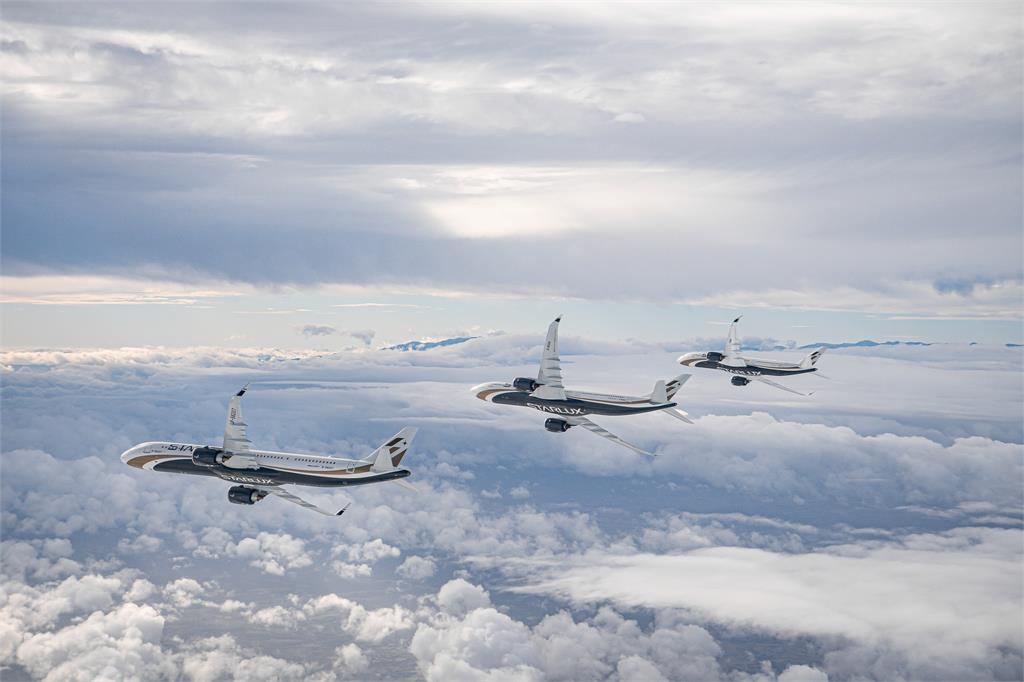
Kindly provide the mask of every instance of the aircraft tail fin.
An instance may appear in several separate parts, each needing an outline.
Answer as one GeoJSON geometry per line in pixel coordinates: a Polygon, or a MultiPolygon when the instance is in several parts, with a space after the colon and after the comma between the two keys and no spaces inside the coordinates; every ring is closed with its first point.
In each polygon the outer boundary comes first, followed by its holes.
{"type": "Polygon", "coordinates": [[[398,467],[409,448],[417,431],[416,427],[406,427],[388,440],[362,461],[371,462],[371,471],[389,471],[398,467]]]}
{"type": "Polygon", "coordinates": [[[827,349],[824,346],[809,353],[800,361],[800,369],[809,369],[815,366],[817,362],[827,349]]]}
{"type": "Polygon", "coordinates": [[[653,389],[650,395],[650,401],[653,403],[665,403],[669,402],[666,383],[663,379],[656,381],[653,389]]]}
{"type": "Polygon", "coordinates": [[[691,377],[693,375],[688,373],[683,373],[665,383],[667,401],[665,402],[672,400],[676,394],[691,377]]]}

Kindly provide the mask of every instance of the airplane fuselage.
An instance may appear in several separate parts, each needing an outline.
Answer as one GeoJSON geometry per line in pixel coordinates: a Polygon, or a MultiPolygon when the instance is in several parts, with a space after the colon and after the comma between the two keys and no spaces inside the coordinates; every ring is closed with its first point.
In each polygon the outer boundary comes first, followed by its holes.
{"type": "Polygon", "coordinates": [[[716,352],[695,352],[682,355],[678,360],[683,366],[718,370],[741,376],[788,376],[816,372],[816,367],[807,367],[796,364],[750,358],[734,357],[730,358],[716,352]]]}
{"type": "Polygon", "coordinates": [[[569,416],[606,415],[617,416],[650,412],[674,407],[677,403],[651,403],[648,398],[610,395],[573,391],[566,391],[566,400],[553,400],[537,398],[529,392],[516,389],[509,384],[495,383],[482,385],[474,389],[477,397],[488,402],[526,407],[556,416],[569,416]]]}
{"type": "Polygon", "coordinates": [[[718,370],[742,376],[788,376],[814,372],[817,368],[801,368],[795,365],[791,367],[766,367],[748,362],[741,366],[733,366],[710,360],[701,360],[694,362],[684,363],[686,366],[718,370]]]}
{"type": "Polygon", "coordinates": [[[412,472],[401,468],[383,472],[371,470],[371,463],[367,461],[298,454],[251,450],[238,454],[224,453],[222,449],[204,445],[168,442],[148,442],[137,445],[121,455],[122,461],[135,468],[157,471],[217,477],[232,483],[260,486],[277,486],[289,484],[323,487],[341,487],[374,483],[407,477],[412,472]],[[212,461],[212,456],[221,454],[223,462],[212,461]]]}

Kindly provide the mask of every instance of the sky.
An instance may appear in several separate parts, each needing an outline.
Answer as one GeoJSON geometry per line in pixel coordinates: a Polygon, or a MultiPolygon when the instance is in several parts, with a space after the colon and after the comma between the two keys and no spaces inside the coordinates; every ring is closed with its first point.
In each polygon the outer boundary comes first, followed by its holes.
{"type": "Polygon", "coordinates": [[[1022,11],[1019,3],[345,3],[4,3],[0,11],[0,340],[0,676],[5,680],[558,680],[783,682],[1024,679],[1024,374],[1022,193],[1022,11]],[[785,380],[808,398],[698,370],[676,397],[693,425],[655,414],[595,421],[658,456],[645,458],[579,429],[549,434],[539,413],[477,401],[470,386],[536,374],[546,324],[560,313],[563,374],[569,387],[639,395],[680,373],[679,352],[719,348],[736,314],[745,349],[774,360],[798,360],[814,342],[897,341],[897,345],[829,349],[815,374],[785,380]],[[326,507],[352,504],[342,518],[326,518],[273,497],[246,508],[229,503],[223,481],[126,468],[119,453],[144,440],[218,444],[229,398],[244,384],[249,436],[258,448],[362,458],[406,425],[420,429],[405,460],[418,493],[390,485],[292,491],[326,507]],[[429,351],[388,350],[392,343],[476,336],[429,351]]]}
{"type": "Polygon", "coordinates": [[[11,2],[3,8],[3,313],[5,345],[17,347],[179,345],[338,347],[360,341],[346,332],[373,330],[380,344],[493,330],[525,334],[559,313],[577,311],[589,334],[612,341],[642,336],[664,341],[710,335],[707,324],[755,313],[760,335],[802,343],[847,340],[856,333],[886,340],[1021,342],[1022,330],[1021,15],[1018,3],[805,3],[516,5],[511,3],[291,4],[128,4],[11,2]],[[330,340],[302,333],[309,325],[334,328],[330,340]]]}

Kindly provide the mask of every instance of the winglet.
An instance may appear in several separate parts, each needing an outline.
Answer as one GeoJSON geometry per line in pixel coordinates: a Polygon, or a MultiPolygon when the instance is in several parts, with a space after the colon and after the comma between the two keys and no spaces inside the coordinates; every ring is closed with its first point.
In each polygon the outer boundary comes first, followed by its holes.
{"type": "Polygon", "coordinates": [[[336,516],[340,516],[344,514],[346,510],[350,507],[351,503],[349,503],[334,515],[336,516]]]}
{"type": "Polygon", "coordinates": [[[251,383],[247,383],[235,394],[237,398],[238,397],[242,397],[246,392],[250,384],[251,383]]]}
{"type": "Polygon", "coordinates": [[[742,315],[738,316],[732,321],[732,324],[735,324],[739,322],[739,321],[742,317],[742,315]]]}

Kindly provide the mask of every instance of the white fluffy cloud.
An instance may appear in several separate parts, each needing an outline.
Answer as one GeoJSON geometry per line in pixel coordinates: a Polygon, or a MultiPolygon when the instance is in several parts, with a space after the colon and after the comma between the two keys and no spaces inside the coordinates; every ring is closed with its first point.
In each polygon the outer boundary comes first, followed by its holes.
{"type": "MultiPolygon", "coordinates": [[[[629,607],[682,608],[728,626],[759,629],[787,637],[806,635],[827,639],[842,638],[872,649],[890,651],[886,675],[929,679],[953,671],[956,678],[998,677],[1004,650],[1019,652],[1022,640],[1021,548],[1019,531],[975,528],[909,536],[898,542],[879,541],[830,547],[813,553],[789,554],[738,547],[714,547],[673,555],[591,553],[576,558],[517,591],[556,594],[579,602],[614,602],[629,607]]],[[[842,665],[842,653],[830,659],[844,676],[856,671],[842,665]]]]}
{"type": "MultiPolygon", "coordinates": [[[[908,653],[926,635],[934,642],[920,649],[962,677],[1010,677],[1020,652],[1019,631],[1007,623],[1022,610],[1009,579],[1021,557],[1008,549],[1020,532],[1020,445],[1011,432],[1019,358],[1008,350],[941,348],[830,353],[839,378],[811,402],[721,387],[714,376],[693,378],[683,403],[698,419],[692,427],[650,416],[608,424],[624,436],[651,439],[663,455],[653,462],[634,458],[586,432],[548,435],[529,411],[497,413],[464,391],[477,375],[514,376],[533,360],[538,338],[495,338],[437,353],[295,354],[284,351],[131,350],[5,353],[4,451],[2,456],[4,589],[0,595],[0,657],[32,671],[85,656],[70,632],[17,656],[23,642],[92,620],[110,633],[109,648],[128,670],[171,669],[178,678],[243,667],[250,657],[283,678],[376,670],[378,646],[400,653],[411,643],[416,663],[426,676],[567,679],[575,669],[595,678],[742,678],[730,653],[740,642],[759,658],[807,654],[797,635],[813,640],[814,655],[779,673],[779,679],[929,675],[935,670],[908,653]],[[127,469],[115,455],[134,442],[158,436],[215,442],[223,423],[224,394],[256,376],[266,382],[247,406],[251,434],[269,447],[314,452],[365,453],[407,420],[424,426],[408,461],[419,479],[417,496],[386,485],[360,488],[341,523],[273,499],[245,509],[227,504],[223,482],[127,469]],[[298,662],[269,657],[264,638],[301,630],[327,637],[321,658],[298,662]],[[172,624],[155,649],[131,644],[129,617],[172,624]],[[232,636],[203,644],[186,627],[205,617],[232,636]],[[499,588],[539,583],[544,595],[504,599],[499,588]],[[572,589],[542,581],[553,574],[568,579],[588,570],[572,589]],[[772,645],[752,644],[735,630],[771,637],[772,645]],[[561,612],[575,599],[588,601],[587,610],[561,612]],[[435,576],[444,585],[436,595],[423,595],[435,576]],[[505,498],[482,498],[479,489],[507,491],[505,498]],[[629,606],[629,618],[607,606],[617,600],[629,606]],[[957,525],[994,525],[1004,529],[954,530],[957,525]],[[647,602],[622,591],[643,589],[653,594],[647,602]],[[947,647],[940,626],[961,638],[947,647]],[[779,608],[755,610],[770,595],[779,608]],[[893,382],[878,395],[879,377],[893,382]]],[[[674,358],[662,348],[574,340],[573,375],[602,378],[613,389],[633,390],[640,377],[669,375],[674,358]]],[[[312,500],[341,494],[309,489],[312,500]]],[[[102,677],[85,657],[81,669],[102,677]]]]}
{"type": "Polygon", "coordinates": [[[396,568],[396,573],[401,576],[414,580],[424,580],[434,575],[436,571],[436,565],[434,561],[428,558],[417,556],[409,556],[396,568]]]}
{"type": "Polygon", "coordinates": [[[344,674],[350,676],[356,676],[366,671],[369,666],[368,658],[357,644],[349,643],[337,649],[335,653],[336,657],[335,669],[344,674]]]}
{"type": "Polygon", "coordinates": [[[306,550],[304,541],[287,534],[261,532],[255,538],[244,538],[228,550],[234,555],[251,563],[265,572],[275,575],[284,575],[286,570],[303,568],[312,565],[313,559],[306,550]]]}
{"type": "MultiPolygon", "coordinates": [[[[427,616],[417,629],[409,647],[427,680],[460,679],[507,679],[540,680],[613,679],[627,680],[682,679],[714,680],[724,676],[717,661],[723,651],[704,628],[685,622],[665,611],[648,630],[604,606],[591,618],[578,621],[565,611],[549,615],[531,627],[495,609],[486,590],[462,580],[455,580],[443,585],[436,598],[440,610],[427,616]]],[[[801,679],[798,675],[813,669],[801,666],[790,672],[790,679],[801,679]]]]}

